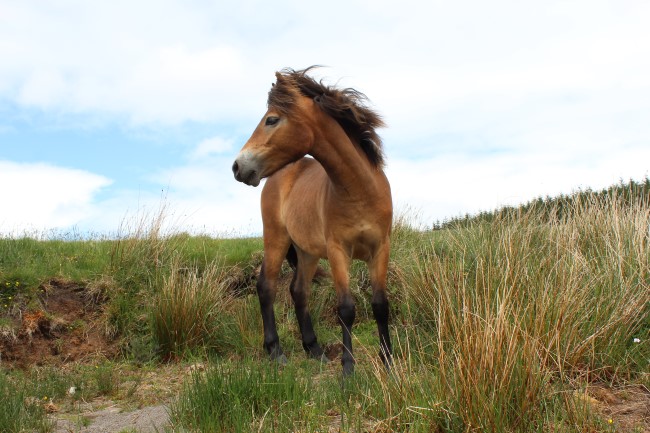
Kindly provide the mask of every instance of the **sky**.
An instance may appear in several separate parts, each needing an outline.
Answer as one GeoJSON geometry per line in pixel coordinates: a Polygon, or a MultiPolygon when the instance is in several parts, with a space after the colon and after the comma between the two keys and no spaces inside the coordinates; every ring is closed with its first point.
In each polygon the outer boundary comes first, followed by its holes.
{"type": "Polygon", "coordinates": [[[324,64],[314,75],[332,85],[352,87],[366,94],[388,125],[379,132],[383,138],[395,209],[423,226],[457,216],[519,204],[538,197],[606,187],[625,179],[642,180],[650,173],[650,2],[643,0],[484,1],[476,0],[436,1],[333,0],[317,3],[294,0],[258,1],[157,0],[94,2],[75,0],[0,0],[0,236],[71,233],[110,236],[163,210],[169,230],[220,236],[260,235],[259,199],[261,190],[234,181],[230,166],[266,110],[266,97],[277,70],[324,64]]]}

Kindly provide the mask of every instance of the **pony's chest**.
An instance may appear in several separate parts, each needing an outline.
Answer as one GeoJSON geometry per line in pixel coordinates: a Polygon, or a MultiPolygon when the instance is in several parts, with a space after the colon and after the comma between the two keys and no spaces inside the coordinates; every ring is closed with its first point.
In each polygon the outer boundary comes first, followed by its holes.
{"type": "Polygon", "coordinates": [[[350,258],[367,261],[371,259],[384,238],[386,237],[382,228],[376,221],[358,216],[356,218],[338,222],[332,221],[328,225],[325,236],[326,242],[340,245],[350,258]]]}
{"type": "Polygon", "coordinates": [[[348,244],[349,251],[351,258],[367,261],[373,256],[382,238],[381,231],[377,225],[362,221],[350,228],[349,232],[345,238],[344,242],[348,244]]]}

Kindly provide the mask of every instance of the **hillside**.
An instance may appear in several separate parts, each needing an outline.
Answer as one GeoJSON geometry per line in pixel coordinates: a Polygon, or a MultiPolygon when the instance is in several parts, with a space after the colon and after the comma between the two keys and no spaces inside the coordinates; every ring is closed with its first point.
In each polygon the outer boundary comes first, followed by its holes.
{"type": "Polygon", "coordinates": [[[492,221],[496,218],[503,218],[507,216],[515,216],[533,212],[537,214],[541,214],[546,221],[559,220],[570,217],[582,205],[589,205],[595,200],[606,203],[614,198],[624,204],[632,205],[641,201],[646,207],[650,199],[650,178],[646,177],[642,182],[630,180],[625,184],[621,179],[620,183],[598,191],[589,190],[579,190],[569,195],[562,195],[555,197],[541,197],[516,207],[508,206],[492,211],[485,211],[475,215],[467,215],[450,219],[443,222],[434,223],[434,228],[438,229],[470,225],[474,223],[492,221]]]}

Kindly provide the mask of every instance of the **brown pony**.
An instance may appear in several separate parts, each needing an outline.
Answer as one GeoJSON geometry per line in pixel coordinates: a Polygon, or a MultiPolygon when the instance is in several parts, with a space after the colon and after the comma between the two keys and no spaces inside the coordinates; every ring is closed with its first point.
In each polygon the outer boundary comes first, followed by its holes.
{"type": "Polygon", "coordinates": [[[313,358],[326,359],[315,335],[307,305],[309,289],[321,257],[329,260],[338,303],[338,317],[342,327],[344,349],[342,357],[343,372],[346,376],[354,371],[351,331],[355,316],[355,303],[349,288],[349,269],[352,259],[364,260],[368,265],[373,294],[371,303],[379,334],[381,359],[388,368],[391,361],[391,347],[388,325],[389,306],[386,294],[386,282],[392,219],[392,203],[389,183],[382,169],[384,160],[381,141],[375,129],[384,125],[380,116],[365,106],[366,96],[352,89],[337,89],[316,81],[307,74],[313,67],[297,71],[286,69],[276,74],[277,81],[269,91],[267,112],[237,157],[232,167],[236,180],[256,187],[262,178],[268,178],[262,192],[261,203],[265,255],[257,286],[264,328],[264,346],[271,358],[283,363],[287,361],[279,342],[273,309],[278,275],[284,258],[297,263],[290,289],[305,351],[313,358]]]}

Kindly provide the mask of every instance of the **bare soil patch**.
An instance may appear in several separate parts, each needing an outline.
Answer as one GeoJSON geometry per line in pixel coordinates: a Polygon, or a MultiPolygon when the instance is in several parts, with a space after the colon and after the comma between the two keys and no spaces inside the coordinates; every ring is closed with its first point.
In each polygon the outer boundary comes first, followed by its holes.
{"type": "Polygon", "coordinates": [[[163,405],[150,406],[131,411],[125,411],[117,405],[110,405],[103,409],[97,410],[89,409],[73,416],[55,418],[56,422],[55,433],[110,433],[128,431],[135,431],[139,433],[146,433],[163,432],[168,425],[169,417],[167,406],[163,405]]]}
{"type": "Polygon", "coordinates": [[[0,359],[3,366],[22,368],[44,365],[56,365],[72,362],[82,362],[100,358],[114,358],[118,352],[117,343],[108,337],[104,309],[104,299],[96,293],[80,284],[59,279],[53,279],[39,287],[37,297],[26,305],[16,304],[4,318],[12,323],[0,336],[0,359]]]}
{"type": "Polygon", "coordinates": [[[586,396],[592,408],[602,415],[617,431],[630,432],[639,432],[650,433],[650,391],[644,387],[640,386],[633,386],[613,389],[603,385],[595,385],[588,386],[586,396]]]}

